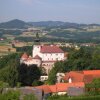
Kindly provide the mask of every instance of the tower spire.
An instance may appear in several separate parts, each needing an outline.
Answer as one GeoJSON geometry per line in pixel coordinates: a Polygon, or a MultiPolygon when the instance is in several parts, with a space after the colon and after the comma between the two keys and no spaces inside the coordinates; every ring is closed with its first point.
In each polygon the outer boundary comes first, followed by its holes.
{"type": "Polygon", "coordinates": [[[36,33],[36,37],[34,41],[34,44],[40,44],[40,40],[39,35],[40,34],[36,33]]]}

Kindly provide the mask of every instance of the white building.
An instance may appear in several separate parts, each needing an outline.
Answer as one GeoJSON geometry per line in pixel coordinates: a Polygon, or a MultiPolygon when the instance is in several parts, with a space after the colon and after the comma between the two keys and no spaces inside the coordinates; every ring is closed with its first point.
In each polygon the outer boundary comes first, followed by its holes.
{"type": "Polygon", "coordinates": [[[40,76],[40,81],[44,81],[48,80],[48,76],[40,76]]]}
{"type": "Polygon", "coordinates": [[[64,51],[57,46],[53,45],[42,45],[40,44],[38,39],[35,41],[37,42],[33,47],[32,53],[32,57],[30,57],[25,53],[23,54],[21,58],[21,62],[27,64],[28,65],[35,64],[39,66],[40,68],[40,66],[44,68],[47,74],[49,73],[49,72],[52,68],[55,62],[60,61],[66,60],[64,59],[66,58],[65,55],[64,51]]]}
{"type": "Polygon", "coordinates": [[[56,75],[57,79],[57,83],[65,82],[62,80],[65,75],[65,73],[57,73],[56,75]]]}

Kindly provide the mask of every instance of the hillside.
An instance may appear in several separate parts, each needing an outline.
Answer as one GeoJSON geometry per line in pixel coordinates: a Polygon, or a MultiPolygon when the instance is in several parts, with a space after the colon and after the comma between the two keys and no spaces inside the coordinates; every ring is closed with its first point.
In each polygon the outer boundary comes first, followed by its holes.
{"type": "MultiPolygon", "coordinates": [[[[8,40],[5,41],[19,40],[20,41],[29,42],[33,42],[35,37],[34,37],[35,35],[34,34],[36,33],[36,29],[39,30],[40,30],[40,34],[43,34],[39,37],[41,37],[41,41],[44,42],[60,42],[58,41],[62,42],[66,42],[64,41],[71,42],[91,42],[100,43],[100,25],[98,24],[81,24],[73,23],[58,21],[48,21],[32,22],[26,22],[16,19],[14,20],[3,23],[0,24],[0,28],[4,28],[5,29],[0,29],[0,38],[4,38],[8,40]],[[29,31],[28,26],[31,29],[33,29],[33,31],[29,31]],[[18,29],[26,29],[23,31],[18,29]]],[[[3,42],[2,40],[1,42],[3,42]]]]}
{"type": "Polygon", "coordinates": [[[30,22],[28,23],[36,27],[44,27],[48,28],[46,27],[51,28],[82,28],[87,27],[100,26],[99,24],[84,24],[72,23],[68,22],[56,21],[42,21],[38,22],[30,22]]]}
{"type": "Polygon", "coordinates": [[[15,28],[19,29],[26,28],[31,25],[23,21],[16,19],[15,19],[7,22],[5,22],[0,24],[0,28],[7,28],[7,29],[11,28],[11,29],[15,28]]]}
{"type": "Polygon", "coordinates": [[[80,28],[87,27],[100,26],[99,24],[84,24],[72,23],[68,22],[56,21],[47,21],[33,22],[25,22],[21,20],[17,19],[13,19],[15,20],[7,21],[9,22],[0,23],[0,28],[19,28],[17,29],[23,28],[32,27],[30,26],[39,27],[54,28],[64,28],[62,29],[67,28],[80,28]]]}
{"type": "Polygon", "coordinates": [[[64,22],[58,21],[42,21],[38,22],[28,22],[34,26],[39,27],[37,26],[42,27],[47,27],[60,26],[64,24],[64,22]]]}

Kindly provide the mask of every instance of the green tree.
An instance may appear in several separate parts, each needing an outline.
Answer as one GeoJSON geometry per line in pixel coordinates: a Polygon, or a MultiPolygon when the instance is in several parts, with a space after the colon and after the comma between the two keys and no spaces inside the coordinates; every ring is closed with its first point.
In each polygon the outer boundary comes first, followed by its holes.
{"type": "Polygon", "coordinates": [[[5,93],[1,94],[0,95],[0,100],[19,100],[20,98],[20,92],[18,91],[10,90],[5,93]]]}
{"type": "Polygon", "coordinates": [[[93,56],[92,61],[92,68],[95,69],[100,69],[100,51],[98,50],[96,50],[93,54],[92,58],[93,56]]]}
{"type": "Polygon", "coordinates": [[[21,82],[23,86],[24,85],[32,85],[32,84],[35,80],[39,80],[41,73],[40,69],[35,65],[32,65],[28,66],[24,64],[21,64],[19,67],[19,82],[21,82]]]}
{"type": "Polygon", "coordinates": [[[71,70],[80,70],[89,69],[91,65],[92,61],[92,56],[90,50],[84,49],[86,48],[81,48],[80,50],[76,50],[72,52],[69,54],[68,63],[69,66],[67,66],[71,68],[71,70]]]}
{"type": "Polygon", "coordinates": [[[24,100],[38,100],[35,95],[31,94],[24,96],[24,100]]]}
{"type": "Polygon", "coordinates": [[[97,78],[93,80],[92,83],[90,83],[86,84],[86,88],[89,89],[88,94],[91,95],[96,95],[100,94],[100,90],[99,92],[100,86],[100,78],[97,78]]]}
{"type": "Polygon", "coordinates": [[[1,81],[0,82],[0,94],[2,94],[4,88],[10,87],[9,86],[9,84],[5,82],[1,81]]]}
{"type": "Polygon", "coordinates": [[[58,62],[57,61],[54,65],[54,66],[50,72],[49,75],[48,80],[48,84],[55,84],[56,82],[56,74],[59,72],[63,72],[64,70],[64,62],[62,61],[58,62]]]}
{"type": "Polygon", "coordinates": [[[35,81],[32,83],[32,86],[39,86],[45,84],[42,82],[37,80],[33,80],[35,81]]]}
{"type": "Polygon", "coordinates": [[[0,80],[4,81],[5,82],[10,83],[8,84],[12,87],[16,86],[16,85],[18,81],[18,69],[17,69],[19,64],[18,64],[16,60],[11,60],[13,61],[9,62],[9,66],[8,64],[5,68],[1,69],[0,74],[0,80]]]}
{"type": "Polygon", "coordinates": [[[0,69],[1,69],[9,65],[9,63],[14,63],[11,61],[15,59],[17,61],[20,59],[21,53],[13,53],[2,57],[1,59],[0,57],[0,69]]]}
{"type": "Polygon", "coordinates": [[[5,82],[10,83],[8,84],[12,87],[16,86],[18,79],[18,67],[20,63],[19,59],[21,54],[19,53],[12,53],[14,54],[10,54],[5,56],[1,58],[0,59],[0,80],[5,82]]]}
{"type": "Polygon", "coordinates": [[[100,78],[97,78],[93,80],[92,83],[87,84],[86,86],[92,88],[98,88],[99,90],[100,86],[100,78]]]}

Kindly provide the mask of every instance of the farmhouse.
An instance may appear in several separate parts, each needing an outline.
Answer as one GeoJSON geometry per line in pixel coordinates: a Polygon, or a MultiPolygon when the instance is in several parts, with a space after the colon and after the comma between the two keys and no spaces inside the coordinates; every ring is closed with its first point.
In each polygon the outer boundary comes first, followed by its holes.
{"type": "MultiPolygon", "coordinates": [[[[43,94],[46,95],[52,94],[53,95],[57,94],[60,95],[64,95],[68,93],[69,88],[73,88],[71,87],[76,88],[84,88],[85,86],[86,85],[82,82],[77,82],[75,83],[57,83],[54,85],[43,85],[34,87],[34,88],[42,90],[43,94]]],[[[31,90],[33,87],[30,87],[31,90]]]]}
{"type": "Polygon", "coordinates": [[[84,82],[85,84],[90,83],[96,78],[100,78],[100,70],[86,70],[82,71],[71,71],[68,73],[66,73],[63,79],[65,80],[63,81],[67,81],[69,83],[80,82],[84,82]]]}

